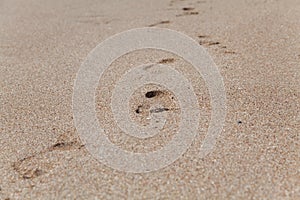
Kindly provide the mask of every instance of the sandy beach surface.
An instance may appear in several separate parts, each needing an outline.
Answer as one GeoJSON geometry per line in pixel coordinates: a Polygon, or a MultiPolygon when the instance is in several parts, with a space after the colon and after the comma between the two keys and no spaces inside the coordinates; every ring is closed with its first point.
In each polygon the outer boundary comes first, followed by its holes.
{"type": "MultiPolygon", "coordinates": [[[[169,199],[300,199],[300,1],[296,0],[152,0],[85,0],[25,0],[0,0],[0,199],[169,199]],[[96,101],[98,121],[105,127],[107,135],[111,142],[129,151],[138,152],[148,152],[158,149],[172,139],[178,127],[178,113],[174,112],[174,116],[159,137],[158,136],[145,140],[138,140],[128,136],[117,128],[109,106],[112,89],[125,71],[143,63],[156,62],[171,65],[187,77],[193,86],[200,105],[199,134],[188,150],[172,164],[157,171],[146,173],[129,173],[116,170],[100,162],[91,155],[84,145],[74,124],[72,106],[72,98],[74,81],[81,64],[92,49],[105,39],[120,32],[139,27],[155,27],[166,28],[184,33],[195,40],[206,49],[216,64],[224,80],[227,102],[227,112],[225,124],[212,153],[201,159],[198,156],[199,147],[207,131],[211,113],[210,96],[204,81],[187,62],[178,56],[167,52],[146,49],[130,53],[117,59],[104,74],[98,85],[96,101]]],[[[142,102],[148,110],[151,102],[143,97],[142,93],[157,86],[148,85],[135,93],[130,101],[131,108],[140,115],[132,114],[134,119],[141,124],[146,123],[147,114],[138,105],[142,102]]],[[[175,108],[177,104],[168,95],[157,101],[175,108]]]]}

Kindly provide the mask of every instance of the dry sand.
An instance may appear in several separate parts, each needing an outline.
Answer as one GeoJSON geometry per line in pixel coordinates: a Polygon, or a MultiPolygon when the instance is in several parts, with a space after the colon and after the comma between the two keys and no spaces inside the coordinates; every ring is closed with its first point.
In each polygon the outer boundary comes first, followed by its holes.
{"type": "MultiPolygon", "coordinates": [[[[213,0],[170,0],[166,1],[154,0],[129,0],[123,1],[97,0],[68,0],[34,1],[0,0],[0,177],[0,199],[179,199],[300,199],[300,41],[300,2],[296,0],[253,0],[213,0]],[[197,152],[207,128],[210,112],[209,96],[202,78],[194,75],[193,71],[176,56],[156,51],[140,51],[124,57],[114,63],[99,84],[99,89],[106,83],[107,93],[98,92],[97,100],[98,106],[109,100],[110,89],[119,77],[122,70],[128,69],[132,63],[142,63],[146,60],[158,62],[162,59],[174,58],[175,62],[171,63],[190,78],[201,105],[201,134],[188,151],[173,164],[159,171],[143,174],[134,174],[116,171],[94,159],[82,145],[73,123],[72,102],[73,83],[80,65],[89,52],[99,43],[109,36],[129,29],[148,26],[167,28],[183,32],[196,40],[206,48],[219,68],[224,80],[227,96],[227,112],[226,123],[213,152],[202,160],[197,157],[197,152]]],[[[117,135],[109,135],[110,139],[115,143],[133,151],[149,151],[155,149],[151,144],[164,145],[173,134],[167,131],[162,138],[155,138],[143,142],[130,140],[117,131],[117,135]]],[[[99,120],[109,129],[114,129],[110,111],[98,109],[99,120]]],[[[132,99],[132,107],[140,99],[138,92],[132,99]]]]}

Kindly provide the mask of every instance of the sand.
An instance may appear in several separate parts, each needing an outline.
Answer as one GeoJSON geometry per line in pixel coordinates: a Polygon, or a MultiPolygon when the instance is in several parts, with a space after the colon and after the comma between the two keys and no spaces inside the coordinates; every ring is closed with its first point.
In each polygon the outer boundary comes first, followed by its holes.
{"type": "MultiPolygon", "coordinates": [[[[273,0],[260,1],[240,0],[213,1],[179,0],[163,1],[155,0],[97,1],[93,0],[83,1],[75,0],[32,1],[0,0],[0,7],[0,195],[0,199],[194,199],[300,199],[300,65],[300,3],[296,0],[279,1],[273,0]],[[110,102],[111,90],[123,71],[146,61],[165,62],[179,70],[189,78],[199,99],[201,112],[199,135],[185,154],[169,166],[154,172],[137,174],[118,171],[97,161],[87,150],[81,140],[73,122],[72,101],[73,85],[79,67],[90,51],[102,41],[110,36],[123,31],[140,27],[156,27],[167,28],[184,33],[203,45],[212,57],[224,79],[227,99],[227,113],[225,125],[217,141],[214,151],[200,160],[197,153],[207,130],[211,110],[208,91],[202,78],[195,74],[189,64],[174,55],[152,50],[144,50],[127,55],[114,62],[99,83],[97,95],[97,116],[106,128],[109,139],[126,150],[137,152],[148,152],[166,144],[172,137],[177,127],[176,115],[162,136],[143,141],[131,139],[116,128],[111,111],[104,104],[110,102]]],[[[131,100],[132,110],[141,102],[148,105],[138,91],[131,100]]],[[[172,104],[168,98],[160,101],[176,107],[176,102],[172,104]]],[[[137,121],[144,123],[143,115],[137,121]]],[[[150,88],[140,88],[144,91],[150,88]]]]}

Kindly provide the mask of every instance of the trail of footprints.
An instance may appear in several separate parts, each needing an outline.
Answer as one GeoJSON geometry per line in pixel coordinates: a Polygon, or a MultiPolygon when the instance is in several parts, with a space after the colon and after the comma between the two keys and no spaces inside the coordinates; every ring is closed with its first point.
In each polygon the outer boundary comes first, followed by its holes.
{"type": "MultiPolygon", "coordinates": [[[[224,45],[220,44],[222,43],[218,41],[214,41],[210,39],[210,36],[206,35],[200,35],[198,36],[199,40],[199,44],[207,47],[210,46],[215,46],[219,47],[222,51],[223,53],[228,54],[236,54],[236,52],[232,50],[228,49],[228,47],[224,45]]],[[[176,17],[178,17],[190,15],[198,15],[199,13],[200,12],[196,11],[194,7],[190,6],[186,6],[181,8],[181,10],[184,12],[181,14],[177,14],[176,17]]],[[[158,22],[148,25],[148,27],[153,27],[164,24],[169,24],[172,22],[169,20],[163,20],[159,22],[158,22]]],[[[185,0],[172,0],[169,5],[170,6],[172,6],[178,2],[183,1],[185,0]]],[[[163,60],[162,59],[161,64],[171,62],[168,60],[163,60]]],[[[197,1],[198,5],[200,3],[206,3],[206,1],[197,1]]]]}
{"type": "MultiPolygon", "coordinates": [[[[42,167],[36,166],[30,162],[37,157],[43,154],[54,151],[63,151],[76,149],[80,149],[85,145],[81,145],[78,141],[70,141],[68,142],[62,141],[56,143],[50,147],[42,151],[30,156],[24,158],[12,164],[13,169],[20,174],[23,179],[31,179],[42,175],[48,172],[42,167]]],[[[226,48],[228,47],[224,45],[217,41],[209,40],[210,36],[206,35],[198,35],[199,44],[205,46],[217,46],[224,50],[223,52],[226,54],[237,54],[233,51],[226,48]]],[[[181,10],[184,12],[175,16],[177,17],[192,15],[197,15],[200,13],[193,7],[184,7],[181,10]]],[[[92,16],[84,17],[77,21],[84,23],[98,23],[98,18],[102,18],[103,16],[94,15],[96,16],[92,16]]],[[[169,24],[172,22],[169,20],[164,20],[148,25],[148,27],[154,27],[163,24],[169,24]]],[[[176,62],[174,58],[164,58],[157,63],[164,64],[176,62]]],[[[173,6],[178,0],[172,0],[169,5],[173,6]]],[[[196,3],[206,3],[206,1],[199,1],[196,3]]]]}

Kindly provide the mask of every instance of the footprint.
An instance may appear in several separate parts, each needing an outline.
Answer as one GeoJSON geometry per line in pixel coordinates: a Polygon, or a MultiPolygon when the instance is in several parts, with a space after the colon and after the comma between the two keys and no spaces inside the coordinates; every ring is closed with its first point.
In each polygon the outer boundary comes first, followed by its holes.
{"type": "Polygon", "coordinates": [[[194,10],[196,8],[190,7],[185,7],[183,8],[182,9],[182,10],[187,11],[194,10]]]}
{"type": "Polygon", "coordinates": [[[199,44],[202,45],[212,46],[213,45],[219,45],[220,43],[221,42],[207,41],[200,41],[199,44]]]}
{"type": "Polygon", "coordinates": [[[200,13],[196,11],[192,11],[190,12],[185,12],[182,14],[176,15],[176,17],[186,16],[191,15],[197,15],[200,13]]]}
{"type": "Polygon", "coordinates": [[[198,38],[206,38],[210,36],[204,35],[198,35],[198,38]]]}
{"type": "Polygon", "coordinates": [[[163,20],[165,21],[160,21],[160,22],[149,25],[148,26],[148,27],[152,27],[162,24],[168,24],[171,22],[168,20],[163,20]]]}
{"type": "Polygon", "coordinates": [[[171,63],[175,62],[175,59],[173,58],[167,58],[160,60],[158,63],[160,64],[171,63]]]}

